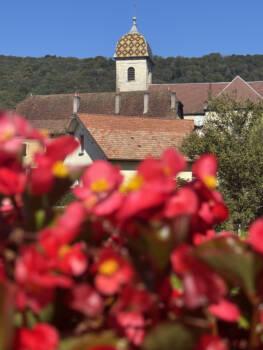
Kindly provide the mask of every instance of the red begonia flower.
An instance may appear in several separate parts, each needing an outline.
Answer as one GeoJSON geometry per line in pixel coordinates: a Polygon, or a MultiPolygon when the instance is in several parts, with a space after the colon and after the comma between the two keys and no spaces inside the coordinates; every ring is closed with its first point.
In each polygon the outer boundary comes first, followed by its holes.
{"type": "Polygon", "coordinates": [[[175,195],[171,196],[167,202],[164,211],[164,215],[169,218],[170,218],[181,215],[190,215],[195,214],[198,208],[198,199],[195,193],[190,188],[184,187],[177,191],[175,195]]]}
{"type": "Polygon", "coordinates": [[[123,195],[117,191],[121,183],[122,183],[123,177],[120,172],[119,168],[115,167],[103,160],[97,160],[89,166],[85,172],[82,177],[82,181],[83,185],[74,188],[73,191],[75,195],[78,199],[82,200],[84,205],[88,212],[90,212],[98,216],[103,216],[111,214],[119,208],[121,204],[123,195]]]}
{"type": "Polygon", "coordinates": [[[25,171],[19,163],[14,159],[8,159],[10,160],[6,161],[2,164],[0,164],[0,192],[5,195],[10,196],[17,195],[15,194],[20,194],[24,191],[26,183],[26,175],[25,171]]]}
{"type": "Polygon", "coordinates": [[[196,178],[204,183],[208,188],[213,189],[216,185],[216,175],[218,164],[216,156],[212,154],[204,154],[196,161],[195,162],[192,169],[193,173],[193,174],[196,178]]]}
{"type": "Polygon", "coordinates": [[[194,308],[202,306],[208,303],[218,303],[227,292],[227,288],[225,282],[213,271],[207,266],[194,258],[191,254],[192,248],[182,243],[171,255],[171,259],[173,270],[181,277],[183,284],[183,297],[185,305],[190,308],[194,308]]]}
{"type": "Polygon", "coordinates": [[[209,240],[214,238],[216,234],[216,231],[212,229],[211,230],[207,230],[205,234],[197,233],[194,234],[193,239],[193,244],[197,246],[209,240]]]}
{"type": "Polygon", "coordinates": [[[90,285],[82,283],[77,285],[71,290],[67,300],[69,307],[90,317],[97,317],[102,311],[104,307],[103,300],[99,293],[92,287],[90,285]]]}
{"type": "Polygon", "coordinates": [[[93,266],[93,271],[94,269],[96,274],[95,281],[95,285],[98,290],[103,294],[108,295],[112,295],[119,291],[121,286],[131,281],[134,273],[130,263],[118,255],[111,249],[105,248],[99,252],[98,262],[93,266]]]}
{"type": "Polygon", "coordinates": [[[74,276],[78,276],[80,275],[86,270],[87,266],[87,258],[85,254],[84,253],[84,244],[81,242],[77,243],[73,244],[75,245],[70,246],[65,245],[60,248],[59,253],[57,259],[56,267],[57,267],[59,271],[63,272],[66,274],[74,276]]]}
{"type": "Polygon", "coordinates": [[[234,304],[225,299],[222,298],[217,304],[213,304],[208,307],[209,312],[215,316],[225,321],[230,322],[237,322],[240,317],[241,317],[241,313],[238,307],[234,304]]]}
{"type": "Polygon", "coordinates": [[[57,330],[53,327],[44,323],[40,323],[35,325],[32,329],[22,328],[18,331],[17,340],[17,346],[14,348],[17,350],[56,350],[58,346],[59,342],[59,336],[57,330]]]}
{"type": "Polygon", "coordinates": [[[253,248],[261,253],[263,253],[263,218],[260,218],[253,222],[249,229],[249,235],[247,240],[253,247],[253,248]]]}
{"type": "Polygon", "coordinates": [[[34,166],[31,170],[29,177],[29,188],[30,192],[34,195],[41,195],[50,191],[52,188],[55,178],[63,178],[67,177],[69,173],[69,169],[63,162],[67,155],[73,152],[78,146],[78,142],[73,137],[69,136],[62,136],[54,140],[48,140],[46,144],[46,148],[44,153],[39,152],[35,153],[34,158],[34,166]]]}
{"type": "Polygon", "coordinates": [[[39,232],[39,240],[44,251],[47,254],[54,257],[57,256],[62,246],[67,245],[73,241],[78,233],[85,217],[85,211],[81,203],[77,202],[73,202],[68,205],[65,210],[61,217],[57,220],[55,227],[46,228],[39,232]]]}
{"type": "Polygon", "coordinates": [[[204,334],[200,339],[198,343],[195,347],[194,350],[228,350],[228,346],[226,344],[222,339],[217,336],[212,335],[208,334],[204,334]]]}
{"type": "Polygon", "coordinates": [[[129,311],[125,312],[119,312],[117,315],[117,321],[119,325],[120,325],[124,332],[124,333],[129,341],[138,346],[140,346],[142,343],[144,339],[145,333],[145,321],[143,316],[140,312],[134,311],[129,311]]]}
{"type": "Polygon", "coordinates": [[[53,289],[57,287],[67,288],[72,287],[73,283],[71,278],[62,274],[57,273],[56,266],[56,261],[52,259],[48,259],[36,250],[36,248],[32,246],[28,246],[23,248],[16,261],[14,275],[17,286],[16,304],[20,309],[24,309],[28,305],[37,312],[49,303],[53,295],[53,289]]]}
{"type": "Polygon", "coordinates": [[[32,127],[29,122],[17,115],[9,113],[5,113],[0,111],[0,151],[6,153],[10,155],[16,155],[22,151],[22,146],[25,139],[37,139],[43,142],[44,138],[43,135],[37,130],[32,127]]]}
{"type": "Polygon", "coordinates": [[[123,204],[117,214],[117,219],[121,222],[130,219],[135,216],[142,214],[144,218],[147,217],[147,211],[149,211],[148,215],[152,216],[152,209],[156,208],[164,203],[171,193],[175,190],[176,186],[175,177],[179,171],[183,170],[185,166],[185,162],[183,157],[173,149],[169,149],[164,152],[161,159],[148,158],[143,161],[139,166],[136,174],[121,188],[122,192],[126,194],[123,204]]]}

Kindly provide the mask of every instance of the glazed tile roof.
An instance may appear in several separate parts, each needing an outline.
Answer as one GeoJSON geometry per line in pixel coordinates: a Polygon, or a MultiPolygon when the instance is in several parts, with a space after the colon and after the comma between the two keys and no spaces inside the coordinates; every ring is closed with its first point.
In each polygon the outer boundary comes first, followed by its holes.
{"type": "Polygon", "coordinates": [[[109,160],[140,160],[150,155],[154,157],[160,157],[163,151],[168,147],[178,147],[184,137],[192,131],[194,127],[194,121],[178,120],[163,120],[157,119],[115,116],[108,116],[88,114],[78,114],[78,118],[88,131],[109,160]]]}
{"type": "Polygon", "coordinates": [[[138,31],[136,24],[136,17],[134,17],[133,20],[133,25],[131,29],[128,34],[123,35],[117,44],[114,57],[117,58],[127,58],[144,57],[148,57],[152,58],[152,53],[149,45],[142,34],[138,31]]]}
{"type": "Polygon", "coordinates": [[[234,96],[238,99],[246,99],[248,98],[255,102],[261,99],[263,95],[263,81],[253,82],[245,82],[241,77],[237,76],[232,82],[206,83],[193,83],[171,84],[153,84],[149,86],[150,91],[159,90],[168,90],[176,92],[177,98],[183,103],[184,107],[184,114],[188,115],[195,114],[203,114],[205,106],[210,97],[214,97],[218,96],[224,92],[234,96]]]}

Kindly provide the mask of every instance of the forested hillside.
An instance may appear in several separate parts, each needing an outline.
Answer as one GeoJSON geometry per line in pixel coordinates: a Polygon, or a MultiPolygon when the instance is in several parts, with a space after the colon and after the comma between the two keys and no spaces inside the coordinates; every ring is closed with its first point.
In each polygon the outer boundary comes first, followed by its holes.
{"type": "MultiPolygon", "coordinates": [[[[80,59],[71,57],[65,58],[48,55],[42,58],[21,57],[7,56],[0,55],[0,108],[14,108],[17,103],[29,95],[44,94],[65,93],[77,91],[82,92],[115,91],[115,63],[113,59],[99,56],[94,58],[80,59]]],[[[154,56],[153,83],[194,82],[207,82],[230,81],[237,75],[239,75],[246,80],[263,80],[263,55],[251,55],[243,56],[239,55],[225,56],[218,54],[212,54],[198,58],[171,57],[165,58],[154,56]]]]}

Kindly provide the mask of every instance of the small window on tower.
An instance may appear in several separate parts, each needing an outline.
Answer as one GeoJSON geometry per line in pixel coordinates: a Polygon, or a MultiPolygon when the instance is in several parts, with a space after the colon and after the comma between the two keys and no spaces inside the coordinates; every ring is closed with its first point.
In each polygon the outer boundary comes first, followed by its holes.
{"type": "Polygon", "coordinates": [[[128,81],[134,81],[135,79],[135,71],[134,67],[129,67],[128,70],[128,81]]]}

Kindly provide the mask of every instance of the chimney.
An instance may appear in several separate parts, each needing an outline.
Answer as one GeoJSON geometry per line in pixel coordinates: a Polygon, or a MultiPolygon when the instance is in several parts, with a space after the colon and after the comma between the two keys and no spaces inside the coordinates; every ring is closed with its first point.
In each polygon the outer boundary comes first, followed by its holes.
{"type": "Polygon", "coordinates": [[[118,89],[115,96],[115,114],[120,114],[121,104],[121,97],[120,90],[118,89]]]}
{"type": "Polygon", "coordinates": [[[143,114],[147,114],[149,110],[149,92],[144,92],[144,107],[143,114]]]}
{"type": "Polygon", "coordinates": [[[176,93],[172,91],[170,92],[171,98],[171,109],[176,109],[177,104],[177,100],[176,93]]]}
{"type": "Polygon", "coordinates": [[[80,105],[80,97],[78,93],[76,92],[73,98],[73,115],[76,115],[78,113],[80,105]]]}

